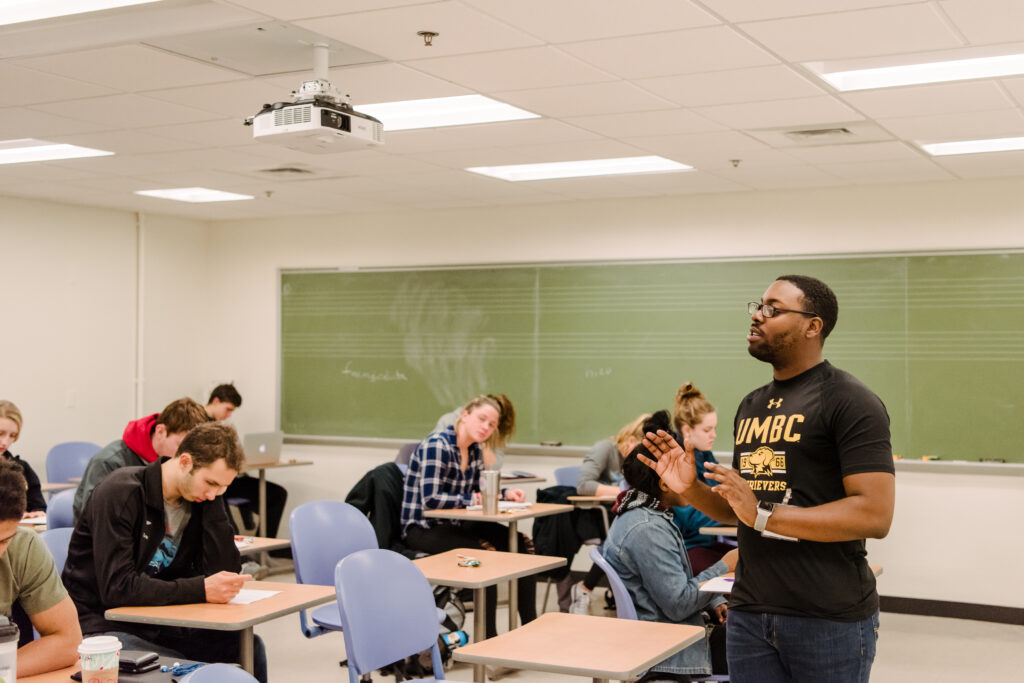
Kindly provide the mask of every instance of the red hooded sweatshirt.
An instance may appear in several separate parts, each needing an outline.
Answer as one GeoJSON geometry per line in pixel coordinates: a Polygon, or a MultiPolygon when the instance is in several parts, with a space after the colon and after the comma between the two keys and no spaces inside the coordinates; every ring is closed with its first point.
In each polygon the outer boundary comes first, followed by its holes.
{"type": "Polygon", "coordinates": [[[159,414],[154,414],[128,423],[122,435],[122,440],[134,453],[147,463],[153,463],[159,458],[152,444],[152,433],[159,414]]]}

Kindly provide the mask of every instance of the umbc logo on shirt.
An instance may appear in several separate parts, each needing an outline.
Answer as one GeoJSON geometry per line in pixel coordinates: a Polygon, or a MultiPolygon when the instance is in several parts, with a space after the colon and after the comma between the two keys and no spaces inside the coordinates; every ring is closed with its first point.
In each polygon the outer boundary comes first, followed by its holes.
{"type": "Polygon", "coordinates": [[[777,474],[786,474],[786,461],[784,452],[776,452],[766,446],[761,446],[752,452],[740,455],[740,473],[750,473],[755,479],[760,476],[773,477],[777,474]]]}

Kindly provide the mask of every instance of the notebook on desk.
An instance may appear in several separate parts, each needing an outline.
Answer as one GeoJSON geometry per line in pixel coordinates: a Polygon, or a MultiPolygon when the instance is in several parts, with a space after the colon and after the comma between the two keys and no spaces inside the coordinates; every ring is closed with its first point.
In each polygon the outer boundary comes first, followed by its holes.
{"type": "Polygon", "coordinates": [[[254,433],[246,434],[243,440],[243,449],[245,453],[247,470],[263,466],[276,464],[280,459],[283,443],[283,432],[277,431],[273,432],[254,433]]]}

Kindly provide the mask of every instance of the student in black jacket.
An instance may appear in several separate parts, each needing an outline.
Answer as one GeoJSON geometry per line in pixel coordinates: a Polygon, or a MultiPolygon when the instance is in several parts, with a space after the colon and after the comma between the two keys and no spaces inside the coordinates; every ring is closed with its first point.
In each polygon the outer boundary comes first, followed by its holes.
{"type": "MultiPolygon", "coordinates": [[[[143,649],[186,660],[238,662],[239,655],[237,633],[107,621],[103,616],[106,609],[130,605],[161,605],[203,602],[227,603],[251,577],[238,574],[240,559],[222,501],[218,499],[244,465],[244,455],[233,427],[209,422],[192,429],[182,442],[174,458],[165,458],[145,467],[122,467],[109,474],[92,492],[72,535],[63,580],[78,610],[83,635],[117,635],[125,649],[143,649]]],[[[255,674],[260,681],[266,681],[266,661],[262,643],[257,639],[255,651],[255,674]]]]}

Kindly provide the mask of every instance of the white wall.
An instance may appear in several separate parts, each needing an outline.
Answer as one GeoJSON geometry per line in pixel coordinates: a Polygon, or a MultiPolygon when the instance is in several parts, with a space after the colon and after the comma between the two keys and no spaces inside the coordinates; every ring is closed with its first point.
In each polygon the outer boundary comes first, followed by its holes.
{"type": "MultiPolygon", "coordinates": [[[[231,288],[237,295],[215,303],[220,341],[213,344],[211,366],[237,380],[246,402],[234,419],[242,431],[263,430],[276,424],[277,338],[277,274],[278,268],[375,266],[698,257],[719,258],[831,253],[1024,248],[1024,182],[1020,179],[992,180],[592,202],[466,210],[224,222],[210,227],[209,258],[218,265],[210,283],[221,292],[231,288]]],[[[879,587],[885,595],[1024,606],[1024,594],[1004,588],[1015,584],[1017,566],[1024,562],[1024,547],[994,531],[979,530],[975,520],[1005,520],[1024,505],[1024,478],[909,474],[899,476],[897,517],[890,538],[869,543],[872,559],[886,565],[879,587]],[[987,581],[977,585],[978,567],[985,567],[987,581]]],[[[290,489],[289,506],[330,493],[341,498],[367,469],[394,456],[390,450],[294,446],[288,452],[315,459],[316,466],[272,473],[290,489]]],[[[523,459],[513,459],[509,465],[547,475],[564,462],[556,458],[523,459]]]]}

